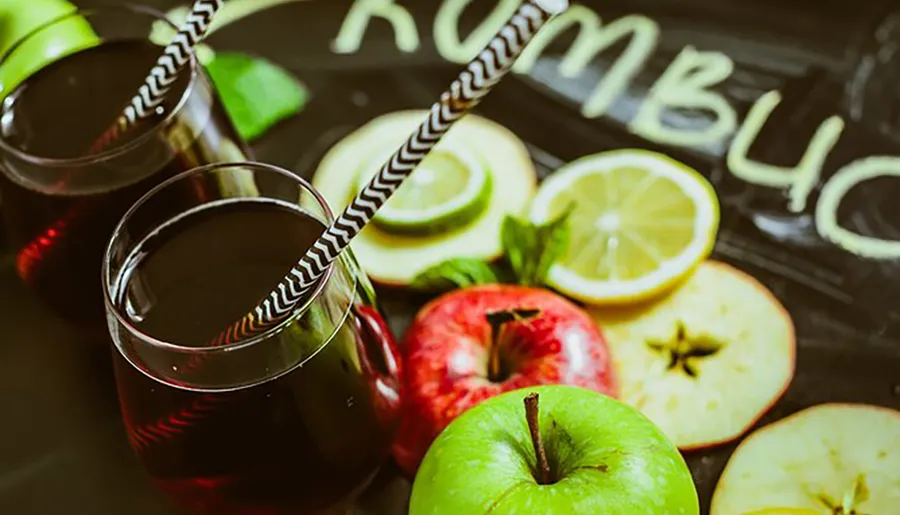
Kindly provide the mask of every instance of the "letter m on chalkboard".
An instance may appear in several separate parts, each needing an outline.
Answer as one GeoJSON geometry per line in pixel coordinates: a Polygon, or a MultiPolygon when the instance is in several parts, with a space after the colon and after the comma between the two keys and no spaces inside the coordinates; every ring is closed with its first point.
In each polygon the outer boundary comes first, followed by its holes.
{"type": "Polygon", "coordinates": [[[643,15],[630,15],[619,18],[604,26],[600,17],[593,11],[583,5],[573,5],[564,13],[553,20],[539,33],[522,54],[514,68],[517,73],[528,73],[550,42],[577,24],[579,28],[578,36],[560,65],[560,73],[565,77],[574,77],[581,73],[598,54],[624,38],[631,36],[628,46],[623,53],[610,67],[607,73],[582,106],[582,114],[588,118],[603,115],[612,103],[628,86],[630,82],[641,69],[656,47],[660,30],[658,24],[653,20],[643,15]]]}

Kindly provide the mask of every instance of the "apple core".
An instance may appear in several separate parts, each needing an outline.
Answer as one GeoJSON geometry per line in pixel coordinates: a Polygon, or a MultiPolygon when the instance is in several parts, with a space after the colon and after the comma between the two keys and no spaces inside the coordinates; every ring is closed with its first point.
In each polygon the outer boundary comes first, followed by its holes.
{"type": "Polygon", "coordinates": [[[836,499],[825,493],[819,493],[815,496],[819,502],[829,510],[832,515],[868,515],[857,510],[860,505],[869,499],[869,491],[864,474],[859,474],[856,478],[852,486],[840,499],[836,499]]]}
{"type": "Polygon", "coordinates": [[[674,339],[668,341],[648,340],[647,344],[654,352],[665,355],[669,359],[668,370],[673,371],[680,371],[692,378],[696,378],[699,373],[696,367],[696,360],[708,357],[716,354],[724,347],[724,343],[720,341],[707,336],[689,336],[683,322],[679,321],[676,325],[676,334],[674,339]]]}

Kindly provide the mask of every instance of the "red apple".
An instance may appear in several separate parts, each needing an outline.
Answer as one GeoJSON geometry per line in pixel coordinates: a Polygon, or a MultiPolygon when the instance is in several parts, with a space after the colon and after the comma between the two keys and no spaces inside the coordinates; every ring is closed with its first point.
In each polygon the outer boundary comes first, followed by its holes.
{"type": "Polygon", "coordinates": [[[395,460],[406,473],[413,476],[431,443],[444,428],[460,414],[482,401],[505,392],[531,386],[561,384],[577,386],[614,396],[616,391],[607,345],[595,322],[573,303],[547,290],[513,285],[490,285],[466,288],[443,295],[426,305],[417,315],[404,338],[404,395],[400,425],[393,449],[395,460]]]}
{"type": "Polygon", "coordinates": [[[357,348],[361,369],[372,392],[375,411],[380,423],[387,428],[396,425],[401,404],[402,362],[391,331],[386,322],[377,309],[369,306],[362,305],[353,308],[356,315],[355,319],[358,329],[365,336],[357,339],[357,348]],[[369,345],[379,345],[379,349],[370,349],[369,345]]]}

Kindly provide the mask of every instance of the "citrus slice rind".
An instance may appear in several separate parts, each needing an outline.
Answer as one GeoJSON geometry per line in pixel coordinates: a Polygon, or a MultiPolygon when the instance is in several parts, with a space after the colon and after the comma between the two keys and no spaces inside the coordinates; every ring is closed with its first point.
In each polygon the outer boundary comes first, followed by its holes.
{"type": "Polygon", "coordinates": [[[640,301],[661,292],[684,277],[711,252],[718,229],[719,207],[715,191],[703,176],[685,165],[663,155],[649,151],[628,149],[601,153],[579,159],[563,167],[544,181],[534,199],[530,211],[531,221],[544,224],[574,203],[569,250],[549,271],[548,281],[551,286],[572,297],[593,304],[601,304],[640,301]],[[592,267],[596,273],[594,277],[584,271],[592,267]]]}
{"type": "MultiPolygon", "coordinates": [[[[431,152],[376,214],[372,222],[387,232],[398,234],[427,235],[453,230],[466,225],[478,217],[486,208],[491,196],[492,184],[491,175],[479,158],[460,144],[459,140],[454,140],[431,152]]],[[[362,167],[357,180],[358,191],[362,189],[392,156],[393,149],[386,147],[362,167]]]]}

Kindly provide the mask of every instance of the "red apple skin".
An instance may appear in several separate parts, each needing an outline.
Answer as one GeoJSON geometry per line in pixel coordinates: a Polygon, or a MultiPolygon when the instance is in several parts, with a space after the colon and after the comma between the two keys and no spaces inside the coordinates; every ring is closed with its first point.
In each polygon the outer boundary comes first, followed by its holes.
{"type": "Polygon", "coordinates": [[[617,393],[613,370],[607,345],[596,323],[575,304],[548,290],[512,285],[487,285],[456,290],[433,300],[418,313],[404,338],[404,371],[403,404],[399,428],[392,450],[396,462],[405,473],[413,477],[428,448],[440,432],[457,416],[482,401],[502,393],[530,386],[563,384],[583,387],[614,397],[617,393]],[[508,378],[493,383],[488,377],[492,329],[486,318],[487,313],[513,309],[538,309],[540,314],[528,320],[506,324],[502,334],[500,350],[508,364],[508,378]]]}
{"type": "Polygon", "coordinates": [[[403,370],[401,357],[391,331],[386,322],[377,309],[369,306],[362,305],[354,308],[359,331],[366,336],[356,340],[361,369],[371,390],[374,409],[379,422],[385,428],[394,429],[397,424],[401,407],[403,370]],[[371,360],[370,353],[377,351],[380,355],[380,361],[383,362],[384,370],[371,360]],[[379,349],[369,349],[367,345],[379,345],[379,349]]]}

